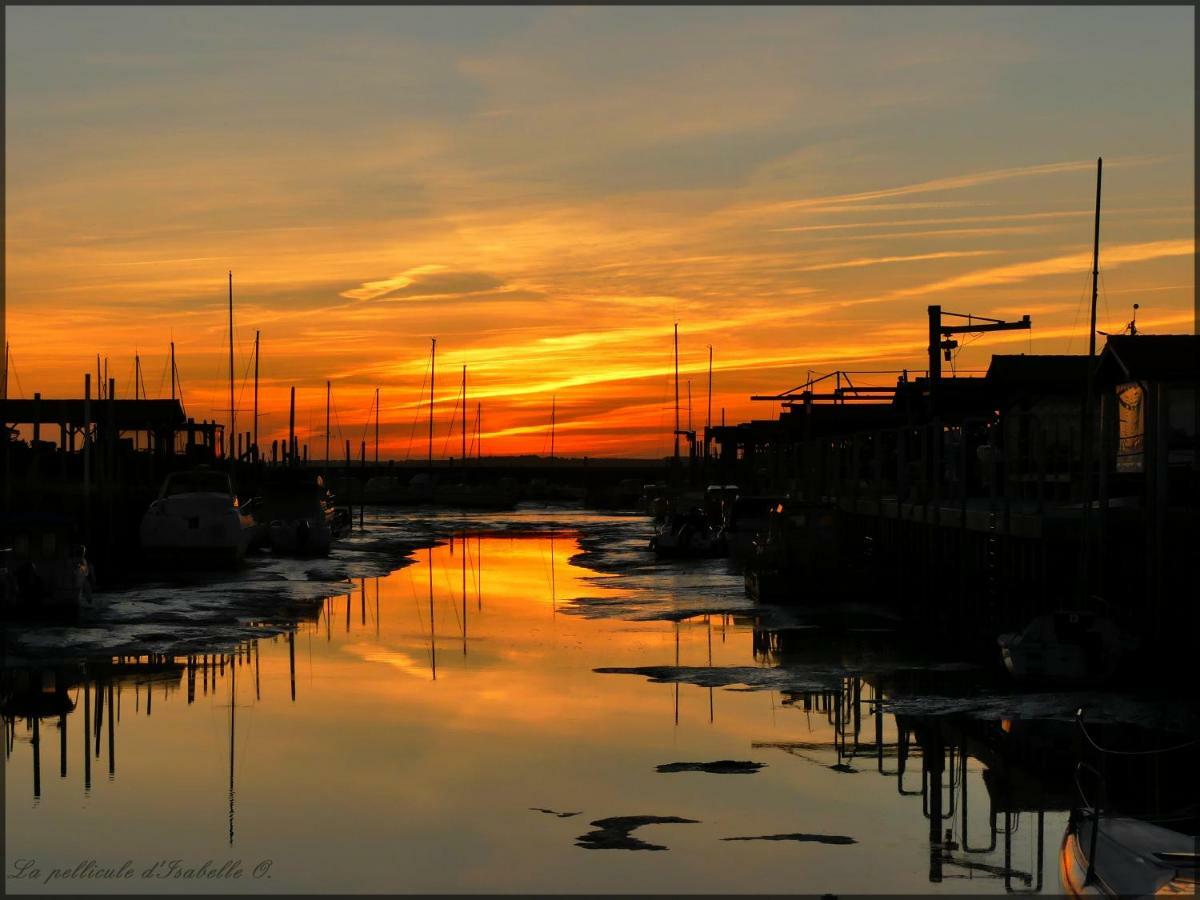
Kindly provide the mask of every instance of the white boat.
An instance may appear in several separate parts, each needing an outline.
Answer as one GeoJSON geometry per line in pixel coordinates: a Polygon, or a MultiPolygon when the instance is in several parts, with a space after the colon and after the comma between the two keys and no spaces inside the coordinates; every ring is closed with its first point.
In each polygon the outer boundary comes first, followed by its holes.
{"type": "Polygon", "coordinates": [[[150,506],[141,521],[140,538],[143,551],[150,556],[222,563],[239,563],[258,530],[253,518],[239,504],[227,474],[204,467],[191,470],[171,473],[165,480],[159,496],[150,506]]]}
{"type": "Polygon", "coordinates": [[[1137,647],[1136,639],[1120,630],[1108,617],[1089,610],[1060,610],[1033,619],[1022,632],[1002,634],[997,638],[1007,670],[1018,680],[1065,682],[1103,681],[1112,675],[1121,659],[1137,647]]]}
{"type": "Polygon", "coordinates": [[[1060,879],[1065,893],[1070,896],[1148,897],[1166,895],[1197,895],[1197,855],[1196,838],[1146,821],[1122,816],[1100,814],[1086,808],[1073,812],[1060,851],[1060,879]]]}

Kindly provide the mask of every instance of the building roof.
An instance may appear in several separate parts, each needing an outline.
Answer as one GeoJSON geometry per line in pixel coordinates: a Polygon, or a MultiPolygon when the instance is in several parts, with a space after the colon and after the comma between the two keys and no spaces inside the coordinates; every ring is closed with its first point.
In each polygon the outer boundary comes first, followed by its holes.
{"type": "Polygon", "coordinates": [[[1100,377],[1108,381],[1120,381],[1131,379],[1162,381],[1200,381],[1200,335],[1139,335],[1111,335],[1100,357],[1099,369],[1100,377]]]}

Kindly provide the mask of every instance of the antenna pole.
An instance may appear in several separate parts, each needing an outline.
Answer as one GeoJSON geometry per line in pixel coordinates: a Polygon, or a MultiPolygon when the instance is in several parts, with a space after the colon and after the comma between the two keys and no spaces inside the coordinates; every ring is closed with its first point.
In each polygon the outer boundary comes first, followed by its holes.
{"type": "Polygon", "coordinates": [[[432,470],[433,448],[434,397],[434,384],[436,357],[436,338],[431,338],[431,355],[429,413],[428,461],[429,468],[432,470]]]}
{"type": "MultiPolygon", "coordinates": [[[[236,433],[236,417],[234,399],[234,341],[233,318],[232,273],[230,269],[228,276],[228,308],[229,330],[229,388],[230,410],[230,437],[236,433]]],[[[231,453],[232,439],[225,450],[228,457],[231,453]]]]}

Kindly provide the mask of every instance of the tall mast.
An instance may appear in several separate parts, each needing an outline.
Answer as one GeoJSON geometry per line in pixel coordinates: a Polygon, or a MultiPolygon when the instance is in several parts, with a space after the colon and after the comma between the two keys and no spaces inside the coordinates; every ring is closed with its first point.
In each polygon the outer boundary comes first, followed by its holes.
{"type": "Polygon", "coordinates": [[[327,395],[325,425],[325,453],[326,467],[328,468],[330,460],[330,440],[331,436],[330,423],[331,391],[331,382],[327,380],[327,395]]]}
{"type": "Polygon", "coordinates": [[[252,447],[257,448],[258,442],[258,433],[259,413],[258,398],[259,376],[260,331],[256,329],[255,339],[254,356],[255,363],[254,368],[254,383],[253,400],[254,410],[252,447]]]}
{"type": "Polygon", "coordinates": [[[708,440],[707,431],[711,427],[712,395],[712,373],[713,351],[712,345],[709,345],[708,385],[707,392],[706,429],[704,447],[704,454],[706,458],[708,454],[708,440]]]}
{"type": "Polygon", "coordinates": [[[100,400],[104,399],[104,385],[105,383],[101,367],[101,358],[99,353],[97,353],[96,360],[97,386],[97,399],[100,400]]]}
{"type": "Polygon", "coordinates": [[[231,452],[233,436],[236,432],[236,417],[234,399],[234,342],[233,319],[232,272],[228,272],[228,308],[229,330],[229,388],[230,410],[230,436],[226,452],[228,457],[231,452]]]}
{"type": "Polygon", "coordinates": [[[462,368],[462,382],[461,387],[462,400],[461,410],[462,414],[461,459],[465,464],[467,449],[467,431],[466,412],[467,406],[466,383],[466,365],[464,364],[462,368]]]}
{"type": "Polygon", "coordinates": [[[135,361],[134,384],[134,398],[135,400],[139,399],[139,384],[141,379],[140,364],[140,355],[135,349],[135,361]]]}
{"type": "Polygon", "coordinates": [[[171,395],[172,400],[176,399],[176,375],[175,352],[175,345],[173,339],[170,343],[170,359],[171,379],[170,383],[171,395]]]}
{"type": "Polygon", "coordinates": [[[7,400],[7,392],[9,365],[10,345],[6,340],[4,349],[5,353],[3,377],[3,381],[0,385],[0,400],[7,400]]]}
{"type": "Polygon", "coordinates": [[[376,386],[375,393],[375,463],[378,464],[379,460],[379,443],[380,421],[380,401],[379,397],[380,389],[376,386]]]}
{"type": "Polygon", "coordinates": [[[431,345],[430,393],[429,402],[428,455],[428,465],[432,470],[433,448],[434,397],[434,382],[436,358],[436,338],[431,338],[431,345]]]}
{"type": "Polygon", "coordinates": [[[674,446],[673,456],[676,467],[679,462],[680,453],[679,440],[680,420],[679,397],[678,351],[678,323],[674,324],[674,363],[675,385],[675,413],[674,446]]]}
{"type": "Polygon", "coordinates": [[[1102,169],[1102,158],[1098,158],[1095,208],[1092,282],[1085,404],[1085,419],[1081,437],[1082,450],[1084,499],[1082,510],[1081,586],[1085,602],[1091,594],[1091,567],[1090,563],[1091,539],[1090,527],[1092,496],[1092,441],[1094,426],[1094,380],[1098,283],[1098,262],[1102,169]]]}
{"type": "Polygon", "coordinates": [[[556,406],[556,396],[552,396],[552,409],[551,420],[550,443],[550,459],[554,460],[555,442],[556,406]]]}
{"type": "Polygon", "coordinates": [[[476,449],[477,453],[477,461],[481,461],[481,402],[477,402],[477,410],[475,426],[476,449]]]}

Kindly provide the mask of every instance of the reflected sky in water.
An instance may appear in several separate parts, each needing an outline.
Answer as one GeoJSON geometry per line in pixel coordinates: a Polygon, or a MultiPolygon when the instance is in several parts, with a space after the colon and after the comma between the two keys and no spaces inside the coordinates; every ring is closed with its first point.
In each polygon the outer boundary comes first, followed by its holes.
{"type": "MultiPolygon", "coordinates": [[[[850,761],[834,747],[838,722],[853,743],[854,685],[839,698],[658,683],[636,676],[595,673],[598,666],[767,666],[773,660],[756,653],[748,620],[715,614],[676,622],[590,618],[562,612],[573,597],[621,598],[623,579],[571,564],[581,549],[575,534],[471,534],[417,554],[413,564],[324,601],[294,633],[250,642],[233,655],[203,657],[153,678],[131,667],[91,665],[87,679],[62,675],[70,713],[38,719],[36,798],[33,729],[22,715],[6,731],[7,888],[11,892],[662,892],[1002,892],[1003,840],[990,853],[952,854],[985,867],[939,864],[941,882],[931,883],[930,827],[922,808],[920,759],[911,760],[903,785],[895,773],[897,728],[890,714],[878,718],[885,759],[866,749],[850,761]],[[114,868],[129,859],[138,873],[157,860],[179,859],[186,866],[241,860],[242,879],[44,880],[51,871],[89,859],[114,868]],[[635,835],[667,853],[577,847],[595,820],[622,816],[681,817],[696,822],[644,825],[635,835]],[[764,762],[755,774],[659,773],[659,765],[722,760],[764,762]],[[854,842],[722,839],[782,834],[852,838],[854,842]],[[18,859],[35,859],[41,880],[12,878],[18,859]],[[61,721],[66,723],[65,777],[60,775],[61,721]],[[252,871],[264,859],[272,864],[260,879],[252,871]]],[[[988,795],[977,759],[967,764],[972,846],[989,841],[988,795]]],[[[1036,817],[1026,812],[1011,837],[1010,865],[1028,874],[1035,865],[1036,817]]],[[[1043,823],[1049,890],[1057,890],[1053,861],[1067,813],[1050,812],[1043,823]]],[[[860,741],[874,747],[873,686],[858,684],[860,741]]],[[[961,802],[943,823],[961,843],[961,802]]],[[[21,676],[10,679],[9,704],[30,691],[21,676]]],[[[52,692],[56,676],[46,673],[43,691],[52,692]]]]}

